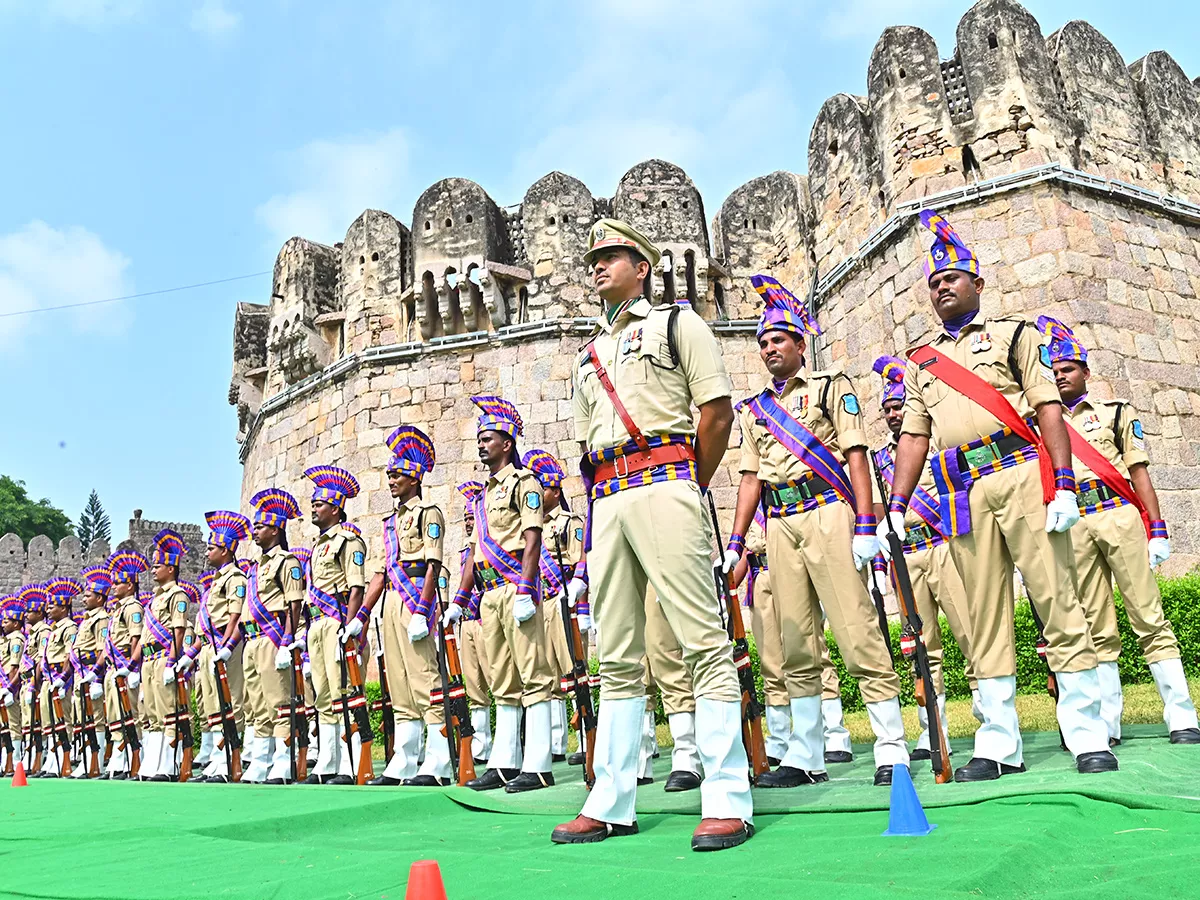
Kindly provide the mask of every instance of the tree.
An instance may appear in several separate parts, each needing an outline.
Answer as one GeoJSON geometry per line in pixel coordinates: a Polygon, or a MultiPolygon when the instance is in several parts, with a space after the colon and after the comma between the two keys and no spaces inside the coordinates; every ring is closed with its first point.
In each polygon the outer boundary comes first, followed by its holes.
{"type": "Polygon", "coordinates": [[[47,535],[56,545],[64,537],[74,532],[71,521],[61,510],[55,507],[45,498],[35,502],[29,498],[24,482],[0,474],[0,534],[15,533],[26,543],[37,535],[47,535]]]}
{"type": "Polygon", "coordinates": [[[102,539],[111,542],[111,522],[100,501],[97,492],[93,489],[90,494],[84,509],[80,517],[76,532],[81,543],[82,549],[85,554],[93,540],[102,539]]]}

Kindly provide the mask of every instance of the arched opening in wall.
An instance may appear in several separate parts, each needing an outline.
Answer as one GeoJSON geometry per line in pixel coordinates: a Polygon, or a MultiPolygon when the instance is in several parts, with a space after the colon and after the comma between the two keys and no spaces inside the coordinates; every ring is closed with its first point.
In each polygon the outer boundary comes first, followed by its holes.
{"type": "Polygon", "coordinates": [[[524,323],[529,320],[528,299],[528,293],[526,287],[523,286],[518,289],[518,305],[517,318],[518,324],[524,323]]]}
{"type": "Polygon", "coordinates": [[[905,69],[901,67],[898,71],[898,75],[900,80],[904,80],[906,77],[906,73],[905,69]]]}
{"type": "Polygon", "coordinates": [[[962,149],[962,159],[964,180],[974,182],[981,180],[982,176],[981,168],[976,158],[970,145],[964,145],[962,149]]]}
{"type": "Polygon", "coordinates": [[[426,220],[424,224],[424,230],[427,232],[431,231],[431,221],[426,220]]]}
{"type": "Polygon", "coordinates": [[[743,224],[743,228],[748,230],[750,223],[749,219],[744,219],[743,224]]]}
{"type": "Polygon", "coordinates": [[[556,223],[556,216],[549,216],[546,220],[546,226],[554,226],[556,223]]]}
{"type": "Polygon", "coordinates": [[[422,291],[421,330],[422,336],[426,339],[443,336],[444,329],[439,309],[436,287],[434,277],[431,271],[426,270],[422,277],[422,291]]]}
{"type": "Polygon", "coordinates": [[[361,255],[360,254],[359,263],[361,265],[365,265],[365,256],[361,255]]]}
{"type": "Polygon", "coordinates": [[[669,252],[662,255],[662,264],[663,302],[667,303],[671,303],[675,302],[677,295],[676,291],[673,255],[669,252]]]}
{"type": "Polygon", "coordinates": [[[460,289],[463,279],[453,266],[447,268],[444,274],[444,279],[448,289],[447,294],[447,309],[443,316],[443,321],[447,334],[460,334],[466,331],[465,323],[460,304],[460,289]]]}
{"type": "Polygon", "coordinates": [[[751,226],[753,230],[757,230],[758,226],[756,217],[751,220],[751,226]]]}
{"type": "Polygon", "coordinates": [[[419,340],[420,336],[419,328],[413,328],[416,323],[416,298],[411,293],[401,301],[400,308],[401,313],[399,334],[401,343],[419,340]]]}
{"type": "Polygon", "coordinates": [[[998,41],[995,32],[990,32],[988,35],[988,48],[994,50],[998,48],[998,41]]]}
{"type": "Polygon", "coordinates": [[[379,253],[376,251],[371,253],[371,258],[373,262],[379,262],[379,253]]]}
{"type": "Polygon", "coordinates": [[[667,209],[668,205],[666,200],[662,200],[664,201],[661,201],[661,208],[663,209],[667,209]]]}
{"type": "Polygon", "coordinates": [[[699,300],[696,276],[696,260],[695,251],[688,249],[685,253],[685,276],[687,297],[688,301],[694,309],[698,306],[699,300]]]}
{"type": "Polygon", "coordinates": [[[445,227],[447,228],[451,228],[452,226],[452,219],[449,217],[447,217],[444,222],[445,227]]]}
{"type": "Polygon", "coordinates": [[[724,289],[722,284],[718,281],[713,283],[714,300],[717,310],[717,314],[719,318],[727,320],[729,317],[726,309],[724,289]]]}
{"type": "Polygon", "coordinates": [[[685,199],[682,202],[682,208],[686,210],[687,209],[689,209],[689,200],[685,199]]]}
{"type": "Polygon", "coordinates": [[[465,218],[465,223],[469,225],[473,223],[473,215],[469,214],[467,214],[465,218]]]}
{"type": "MultiPolygon", "coordinates": [[[[465,281],[459,291],[466,290],[467,302],[461,304],[467,310],[466,317],[468,330],[485,332],[489,330],[489,318],[483,301],[482,292],[479,282],[479,265],[471,264],[467,269],[465,281]]],[[[460,303],[464,296],[460,291],[460,303]]]]}
{"type": "Polygon", "coordinates": [[[830,156],[836,156],[838,152],[838,142],[836,138],[829,142],[828,148],[828,152],[830,156]]]}

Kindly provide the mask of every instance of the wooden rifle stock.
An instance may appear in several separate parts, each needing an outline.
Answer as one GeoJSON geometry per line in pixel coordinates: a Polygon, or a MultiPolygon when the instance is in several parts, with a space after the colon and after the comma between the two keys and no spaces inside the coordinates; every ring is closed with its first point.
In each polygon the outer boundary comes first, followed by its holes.
{"type": "MultiPolygon", "coordinates": [[[[575,708],[571,723],[575,729],[584,758],[584,778],[586,788],[590,791],[596,782],[594,771],[597,717],[591,692],[591,683],[576,609],[570,605],[565,595],[560,604],[560,612],[571,657],[572,669],[569,679],[575,708]]],[[[560,579],[565,593],[569,582],[562,557],[561,534],[555,536],[555,550],[560,579]]]]}
{"type": "Polygon", "coordinates": [[[186,679],[177,672],[175,681],[176,695],[176,703],[174,720],[175,730],[175,739],[172,746],[177,753],[182,749],[178,778],[179,783],[186,783],[192,777],[194,744],[192,729],[189,695],[186,679]]]}
{"type": "Polygon", "coordinates": [[[443,652],[440,662],[445,720],[442,732],[450,743],[452,760],[457,756],[457,785],[464,786],[476,777],[472,745],[475,731],[471,723],[456,636],[452,628],[447,630],[442,623],[441,616],[442,611],[439,603],[436,613],[443,652]]]}
{"type": "MultiPolygon", "coordinates": [[[[14,746],[12,742],[10,731],[10,718],[6,707],[0,705],[0,746],[5,752],[6,764],[3,772],[4,776],[12,775],[14,771],[14,763],[13,758],[14,746]]],[[[16,689],[14,685],[14,694],[16,689]]]]}
{"type": "MultiPolygon", "coordinates": [[[[381,695],[379,709],[381,713],[381,725],[384,737],[385,753],[385,762],[390,762],[394,752],[394,732],[395,726],[390,689],[386,668],[385,655],[381,652],[377,657],[381,695]]],[[[382,651],[383,643],[378,616],[374,622],[377,645],[382,651]]]]}
{"type": "Polygon", "coordinates": [[[61,699],[57,696],[57,692],[51,684],[49,688],[53,723],[53,733],[62,755],[60,770],[60,777],[69,777],[71,770],[71,738],[61,699]]]}
{"type": "Polygon", "coordinates": [[[96,778],[99,774],[99,760],[100,750],[94,715],[94,707],[89,693],[90,689],[85,685],[81,684],[80,691],[80,710],[83,721],[81,726],[82,730],[83,744],[82,752],[85,759],[87,750],[91,750],[91,757],[88,767],[87,778],[96,778]]]}
{"type": "Polygon", "coordinates": [[[291,654],[291,685],[289,711],[289,734],[288,739],[292,781],[297,782],[307,775],[307,757],[309,746],[308,724],[307,715],[304,709],[304,682],[301,653],[299,649],[292,649],[291,654]]]}
{"type": "Polygon", "coordinates": [[[121,750],[130,750],[130,778],[136,779],[140,770],[140,739],[137,731],[137,727],[132,715],[127,680],[123,677],[114,674],[114,682],[118,699],[118,709],[121,716],[121,731],[123,739],[121,750]]]}
{"type": "Polygon", "coordinates": [[[231,783],[241,780],[242,770],[240,752],[241,746],[232,705],[227,669],[224,662],[214,656],[214,666],[217,678],[217,687],[218,703],[221,720],[222,741],[231,783]]]}
{"type": "MultiPolygon", "coordinates": [[[[371,748],[373,741],[373,733],[370,723],[365,694],[363,675],[359,664],[357,640],[351,638],[346,643],[343,649],[344,674],[348,679],[351,691],[349,696],[343,695],[343,708],[352,710],[354,718],[353,730],[360,735],[360,753],[356,768],[356,783],[363,786],[373,774],[373,765],[371,755],[371,748]]],[[[345,737],[348,751],[352,751],[351,732],[349,729],[345,737]]]]}

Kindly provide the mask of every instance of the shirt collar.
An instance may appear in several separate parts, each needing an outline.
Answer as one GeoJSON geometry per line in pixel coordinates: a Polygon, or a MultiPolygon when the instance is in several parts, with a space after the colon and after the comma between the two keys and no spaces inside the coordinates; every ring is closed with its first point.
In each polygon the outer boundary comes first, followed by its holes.
{"type": "Polygon", "coordinates": [[[1064,401],[1064,405],[1070,413],[1074,413],[1083,406],[1085,405],[1090,408],[1094,408],[1090,401],[1088,393],[1086,391],[1070,404],[1064,401]]]}
{"type": "Polygon", "coordinates": [[[638,297],[629,307],[617,316],[614,322],[610,323],[604,311],[596,318],[601,329],[611,335],[626,318],[645,318],[651,309],[649,301],[644,297],[638,297]]]}
{"type": "Polygon", "coordinates": [[[511,477],[516,471],[514,465],[510,462],[495,474],[489,477],[489,483],[499,483],[511,477]]]}
{"type": "Polygon", "coordinates": [[[807,382],[809,374],[808,370],[802,366],[794,375],[784,379],[768,379],[765,389],[771,392],[777,396],[781,396],[791,385],[802,386],[807,382]]]}

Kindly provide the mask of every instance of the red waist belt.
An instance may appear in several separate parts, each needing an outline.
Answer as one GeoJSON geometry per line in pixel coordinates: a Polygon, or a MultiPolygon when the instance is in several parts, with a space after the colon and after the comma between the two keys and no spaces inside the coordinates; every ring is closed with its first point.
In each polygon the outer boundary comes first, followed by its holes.
{"type": "Polygon", "coordinates": [[[695,452],[693,447],[687,444],[669,444],[642,451],[633,451],[617,457],[611,461],[604,461],[596,464],[594,477],[596,484],[614,478],[620,478],[663,465],[681,462],[695,461],[695,452]]]}

